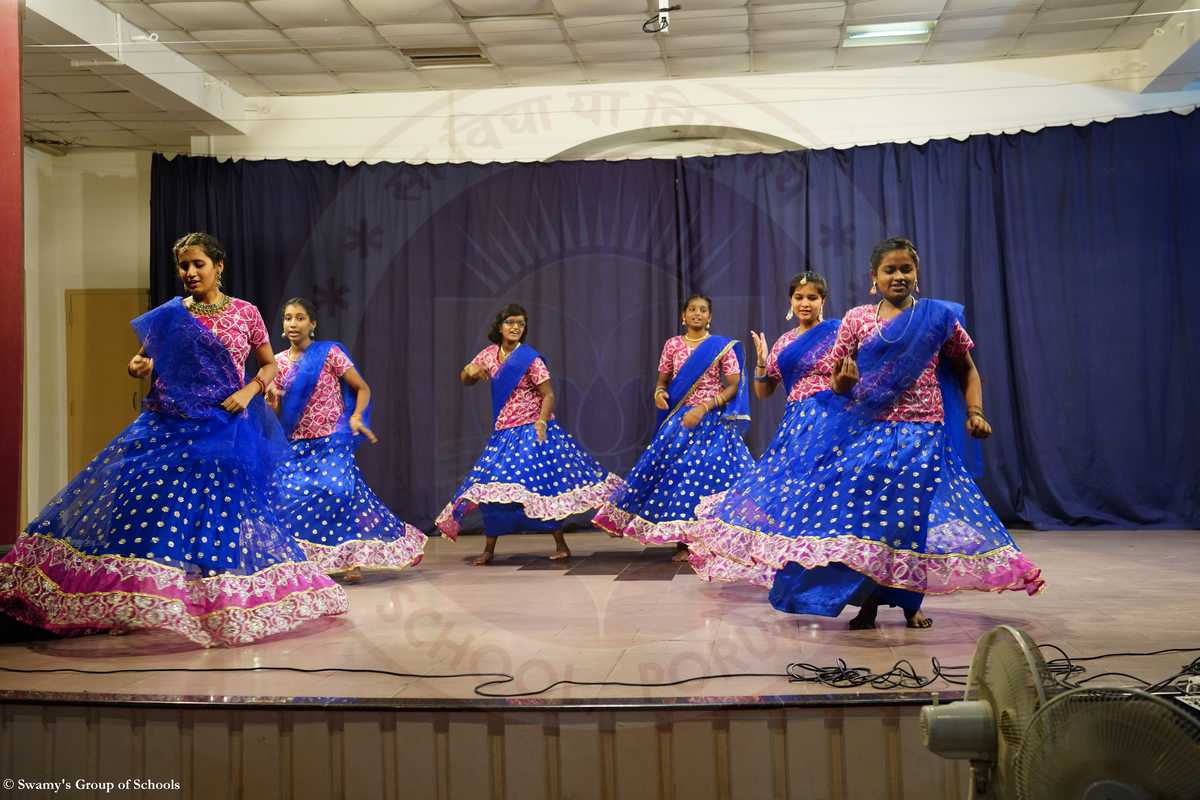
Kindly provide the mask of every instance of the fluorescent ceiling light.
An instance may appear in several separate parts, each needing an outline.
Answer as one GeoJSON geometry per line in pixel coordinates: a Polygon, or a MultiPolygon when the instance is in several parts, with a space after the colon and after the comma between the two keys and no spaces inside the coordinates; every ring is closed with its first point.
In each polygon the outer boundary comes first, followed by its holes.
{"type": "Polygon", "coordinates": [[[846,36],[842,43],[844,47],[872,46],[925,43],[930,39],[936,21],[916,21],[912,22],[877,24],[853,25],[847,26],[846,36]]]}

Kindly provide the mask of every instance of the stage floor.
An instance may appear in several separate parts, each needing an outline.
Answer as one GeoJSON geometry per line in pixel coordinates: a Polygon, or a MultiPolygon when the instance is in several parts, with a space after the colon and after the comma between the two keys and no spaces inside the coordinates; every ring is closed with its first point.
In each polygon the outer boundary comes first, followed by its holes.
{"type": "MultiPolygon", "coordinates": [[[[977,637],[999,623],[1017,625],[1043,644],[1056,644],[1074,657],[1200,645],[1200,621],[1193,601],[1200,564],[1200,532],[1109,531],[1101,532],[1017,532],[1017,542],[1042,569],[1048,585],[1042,595],[965,593],[928,599],[924,608],[936,624],[929,630],[906,630],[899,610],[881,609],[879,630],[852,633],[845,628],[850,612],[835,620],[774,612],[761,589],[702,583],[686,565],[672,564],[668,548],[649,548],[594,532],[567,534],[575,557],[564,563],[545,560],[553,545],[548,534],[501,539],[496,562],[484,568],[466,563],[480,550],[483,538],[464,536],[458,544],[432,539],[422,565],[395,575],[371,575],[350,588],[350,613],[248,647],[206,650],[154,632],[44,640],[0,645],[0,666],[25,668],[136,669],[263,666],[366,668],[408,673],[504,672],[516,677],[515,683],[491,689],[501,693],[533,690],[556,680],[661,682],[714,673],[783,673],[790,661],[828,667],[838,659],[881,672],[903,658],[927,675],[934,655],[945,665],[969,665],[977,637]]],[[[0,691],[84,693],[142,699],[246,702],[269,698],[370,698],[395,703],[445,698],[473,698],[478,678],[435,679],[364,674],[268,672],[264,673],[22,674],[0,672],[0,691]]],[[[541,697],[547,701],[604,698],[740,698],[831,693],[827,687],[772,676],[695,681],[672,687],[559,687],[541,697]]],[[[1194,655],[1170,654],[1142,658],[1120,657],[1087,664],[1090,673],[1123,670],[1155,681],[1174,673],[1194,655]]],[[[922,692],[961,690],[940,681],[922,692]]],[[[846,689],[846,695],[875,693],[846,689]]]]}

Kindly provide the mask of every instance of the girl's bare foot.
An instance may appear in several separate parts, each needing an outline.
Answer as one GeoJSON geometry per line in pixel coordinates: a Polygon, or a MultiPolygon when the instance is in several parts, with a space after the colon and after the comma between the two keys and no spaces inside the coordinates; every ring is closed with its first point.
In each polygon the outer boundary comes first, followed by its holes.
{"type": "Polygon", "coordinates": [[[867,630],[876,628],[876,619],[878,608],[878,602],[869,600],[861,608],[858,614],[849,622],[848,627],[851,630],[867,630]]]}
{"type": "Polygon", "coordinates": [[[360,568],[355,567],[342,575],[343,582],[350,584],[354,584],[360,582],[362,579],[362,574],[360,568]]]}
{"type": "Polygon", "coordinates": [[[925,615],[922,611],[918,610],[912,613],[905,611],[906,625],[908,628],[921,629],[932,627],[934,621],[925,615]]]}
{"type": "Polygon", "coordinates": [[[689,558],[689,550],[685,544],[679,543],[676,552],[672,557],[672,562],[686,562],[689,558]]]}
{"type": "Polygon", "coordinates": [[[570,551],[565,546],[558,549],[551,555],[548,558],[553,561],[564,560],[570,557],[571,555],[570,551]]]}
{"type": "Polygon", "coordinates": [[[494,553],[490,551],[485,551],[471,561],[471,565],[476,566],[481,566],[489,564],[494,559],[494,553]]]}

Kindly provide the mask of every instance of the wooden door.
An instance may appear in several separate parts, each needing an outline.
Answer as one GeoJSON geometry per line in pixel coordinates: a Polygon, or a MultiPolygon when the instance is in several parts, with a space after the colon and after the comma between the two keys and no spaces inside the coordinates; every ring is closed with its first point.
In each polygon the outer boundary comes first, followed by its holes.
{"type": "Polygon", "coordinates": [[[66,291],[67,309],[68,468],[71,476],[77,474],[114,436],[134,419],[139,412],[141,401],[149,387],[148,381],[131,379],[126,370],[128,362],[140,346],[129,322],[148,309],[148,292],[140,289],[85,289],[66,291]]]}

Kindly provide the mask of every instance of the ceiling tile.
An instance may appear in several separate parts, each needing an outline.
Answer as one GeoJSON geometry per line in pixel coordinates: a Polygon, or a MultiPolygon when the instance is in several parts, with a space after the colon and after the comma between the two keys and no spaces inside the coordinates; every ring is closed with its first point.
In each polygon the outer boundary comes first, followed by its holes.
{"type": "Polygon", "coordinates": [[[190,0],[158,3],[153,6],[154,11],[165,17],[171,24],[189,31],[197,29],[244,28],[269,27],[270,23],[266,21],[251,8],[243,3],[229,0],[190,0]]]}
{"type": "Polygon", "coordinates": [[[81,107],[52,94],[33,94],[23,96],[22,103],[22,114],[52,114],[77,112],[82,111],[81,107]]]}
{"type": "Polygon", "coordinates": [[[323,73],[291,73],[289,74],[255,75],[256,79],[270,89],[283,94],[302,94],[341,93],[346,91],[347,87],[334,76],[323,73]]]}
{"type": "Polygon", "coordinates": [[[684,36],[671,35],[663,41],[665,52],[671,57],[679,56],[690,57],[734,55],[749,52],[749,36],[744,32],[716,35],[684,36]]]}
{"type": "Polygon", "coordinates": [[[261,29],[200,29],[191,32],[195,40],[203,44],[211,51],[222,53],[245,51],[255,52],[270,48],[283,48],[292,47],[293,43],[281,33],[273,29],[259,28],[261,29]]]}
{"type": "Polygon", "coordinates": [[[926,47],[925,43],[913,45],[902,45],[838,48],[835,65],[839,67],[868,67],[902,65],[917,62],[926,47]]]}
{"type": "Polygon", "coordinates": [[[112,11],[121,15],[132,24],[146,31],[168,29],[176,27],[164,17],[156,12],[150,7],[140,2],[105,2],[104,5],[112,11]]]}
{"type": "Polygon", "coordinates": [[[710,33],[744,32],[749,29],[749,16],[745,9],[728,9],[724,10],[705,10],[672,12],[670,32],[665,38],[710,33]]]}
{"type": "Polygon", "coordinates": [[[378,32],[391,43],[404,47],[457,47],[475,45],[476,41],[465,25],[458,23],[424,23],[422,24],[405,24],[377,26],[378,32]]]}
{"type": "Polygon", "coordinates": [[[1030,26],[1031,32],[1039,32],[1052,33],[1093,28],[1114,28],[1122,24],[1126,18],[1137,7],[1134,1],[1125,3],[1100,5],[1083,8],[1064,8],[1038,11],[1030,26]]]}
{"type": "Polygon", "coordinates": [[[649,60],[661,57],[661,50],[657,42],[652,39],[633,38],[622,41],[596,42],[578,42],[574,46],[581,59],[586,62],[603,62],[625,60],[649,60]]]}
{"type": "MultiPolygon", "coordinates": [[[[945,8],[946,0],[858,0],[848,5],[846,13],[846,24],[886,23],[937,19],[945,8]]],[[[854,49],[876,49],[874,48],[850,48],[854,49]]]]}
{"type": "Polygon", "coordinates": [[[373,46],[383,44],[374,29],[368,26],[329,26],[322,27],[288,28],[283,30],[283,34],[301,47],[350,46],[366,45],[373,46]]]}
{"type": "Polygon", "coordinates": [[[95,112],[148,111],[161,110],[159,106],[155,105],[128,91],[113,91],[100,93],[62,94],[63,99],[84,109],[95,112]]]}
{"type": "Polygon", "coordinates": [[[505,81],[499,69],[493,66],[481,67],[434,69],[419,70],[421,76],[437,89],[489,88],[503,85],[505,81]]]}
{"type": "Polygon", "coordinates": [[[1035,11],[1043,5],[1043,0],[949,0],[946,5],[945,12],[987,15],[993,15],[1015,11],[1035,11]]]}
{"type": "Polygon", "coordinates": [[[756,5],[750,8],[750,24],[752,28],[769,30],[784,27],[823,26],[840,25],[844,19],[847,5],[841,2],[813,3],[787,4],[766,6],[756,5]]]}
{"type": "Polygon", "coordinates": [[[484,45],[522,44],[529,43],[561,43],[564,39],[562,30],[555,19],[527,19],[514,18],[504,19],[482,20],[471,22],[467,25],[484,45]]]}
{"type": "MultiPolygon", "coordinates": [[[[59,121],[94,119],[97,116],[77,108],[72,111],[37,112],[25,110],[23,115],[27,118],[38,122],[44,126],[51,126],[59,121]]],[[[53,97],[50,95],[38,95],[35,97],[53,97]]]]}
{"type": "Polygon", "coordinates": [[[97,147],[130,148],[146,148],[152,145],[151,139],[136,133],[118,130],[118,131],[80,133],[71,137],[75,141],[80,144],[97,147]]]}
{"type": "Polygon", "coordinates": [[[1022,11],[1003,15],[967,16],[944,18],[938,21],[934,31],[934,39],[941,39],[955,33],[954,38],[982,38],[987,36],[1018,35],[1024,32],[1034,18],[1034,11],[1022,11]]]}
{"type": "Polygon", "coordinates": [[[595,82],[601,82],[635,80],[645,80],[665,78],[667,74],[665,63],[661,60],[620,62],[589,64],[585,66],[585,70],[595,82]]]}
{"type": "Polygon", "coordinates": [[[230,54],[226,57],[234,66],[256,78],[266,74],[283,75],[291,73],[311,73],[322,72],[320,67],[309,55],[299,52],[286,52],[282,53],[252,53],[230,54]]]}
{"type": "Polygon", "coordinates": [[[340,72],[367,72],[387,70],[405,70],[410,65],[395,51],[381,47],[376,49],[330,50],[318,50],[311,53],[312,57],[325,68],[340,72]]]}
{"type": "Polygon", "coordinates": [[[781,49],[794,47],[809,48],[835,48],[841,40],[842,32],[837,26],[830,28],[815,28],[801,29],[784,28],[776,30],[760,30],[751,32],[751,41],[755,49],[781,49]]]}
{"type": "Polygon", "coordinates": [[[250,0],[250,5],[260,14],[281,28],[329,26],[347,26],[360,25],[363,20],[342,0],[250,0]]]}
{"type": "Polygon", "coordinates": [[[211,52],[207,54],[190,53],[184,56],[187,60],[211,75],[218,76],[223,76],[230,73],[238,72],[237,68],[224,58],[211,52]]]}
{"type": "Polygon", "coordinates": [[[599,17],[611,15],[638,15],[643,21],[651,15],[648,10],[649,4],[644,0],[553,0],[553,5],[561,17],[599,17]]]}
{"type": "Polygon", "coordinates": [[[427,84],[415,70],[395,70],[386,72],[340,72],[337,77],[346,85],[357,91],[364,92],[383,92],[412,90],[428,88],[427,84]]]}
{"type": "Polygon", "coordinates": [[[729,55],[681,58],[671,57],[668,62],[672,77],[699,77],[737,74],[749,71],[750,61],[748,53],[739,55],[729,55]]]}
{"type": "Polygon", "coordinates": [[[502,72],[512,84],[530,86],[573,84],[581,84],[586,82],[587,76],[582,68],[573,64],[561,64],[552,66],[537,66],[505,67],[502,72]]]}
{"type": "Polygon", "coordinates": [[[1076,51],[1084,51],[1097,48],[1109,37],[1110,31],[1106,29],[1088,29],[1086,30],[1057,33],[1029,33],[1022,36],[1014,50],[1014,54],[1026,55],[1076,51]]]}
{"type": "Polygon", "coordinates": [[[36,75],[67,75],[80,72],[75,68],[71,67],[69,61],[60,56],[51,53],[33,52],[22,52],[22,75],[26,77],[36,75]]]}
{"type": "Polygon", "coordinates": [[[553,12],[549,0],[453,0],[453,4],[459,11],[462,16],[506,16],[553,12]]]}
{"type": "Polygon", "coordinates": [[[576,62],[576,57],[570,48],[564,44],[537,44],[535,45],[504,45],[488,47],[488,54],[493,62],[500,65],[526,65],[564,63],[576,62]]]}
{"type": "Polygon", "coordinates": [[[688,0],[684,8],[689,11],[696,10],[735,9],[740,8],[744,8],[748,6],[747,0],[688,0]]]}
{"type": "Polygon", "coordinates": [[[97,92],[118,90],[122,88],[104,78],[80,70],[78,74],[65,76],[29,76],[25,81],[42,91],[54,93],[73,92],[97,92]]]}
{"type": "Polygon", "coordinates": [[[424,22],[457,21],[459,17],[455,10],[450,6],[447,0],[348,0],[364,17],[375,24],[391,24],[403,22],[424,22]]]}
{"type": "Polygon", "coordinates": [[[991,38],[970,40],[936,41],[930,44],[921,58],[921,62],[930,62],[947,63],[1000,58],[1007,55],[1015,47],[1018,37],[1009,35],[991,38]]]}
{"type": "Polygon", "coordinates": [[[774,72],[807,71],[828,68],[833,66],[836,53],[834,48],[817,50],[776,51],[764,52],[755,52],[753,59],[754,71],[774,72]]]}
{"type": "Polygon", "coordinates": [[[568,18],[564,20],[569,37],[574,41],[594,41],[629,40],[641,37],[653,41],[653,36],[643,33],[641,26],[646,17],[642,16],[625,15],[627,16],[603,16],[568,18]]]}

